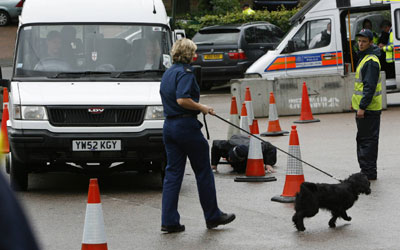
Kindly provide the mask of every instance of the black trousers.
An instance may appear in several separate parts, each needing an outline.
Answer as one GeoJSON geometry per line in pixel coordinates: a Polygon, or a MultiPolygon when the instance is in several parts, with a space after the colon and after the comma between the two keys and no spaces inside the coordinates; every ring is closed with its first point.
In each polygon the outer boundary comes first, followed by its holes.
{"type": "Polygon", "coordinates": [[[356,118],[357,129],[358,129],[356,138],[357,144],[357,151],[358,161],[362,172],[370,177],[376,177],[377,173],[377,167],[378,145],[379,140],[380,120],[380,111],[376,112],[369,113],[366,111],[364,118],[356,118]]]}

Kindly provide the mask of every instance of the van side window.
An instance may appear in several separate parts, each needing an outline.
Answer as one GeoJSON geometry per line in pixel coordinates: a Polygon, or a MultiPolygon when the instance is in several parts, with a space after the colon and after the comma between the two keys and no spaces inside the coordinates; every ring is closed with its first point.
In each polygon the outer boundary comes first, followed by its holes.
{"type": "Polygon", "coordinates": [[[322,19],[320,20],[310,21],[305,23],[293,38],[293,40],[295,47],[295,52],[304,50],[321,48],[329,45],[331,41],[331,23],[330,19],[322,19]]]}

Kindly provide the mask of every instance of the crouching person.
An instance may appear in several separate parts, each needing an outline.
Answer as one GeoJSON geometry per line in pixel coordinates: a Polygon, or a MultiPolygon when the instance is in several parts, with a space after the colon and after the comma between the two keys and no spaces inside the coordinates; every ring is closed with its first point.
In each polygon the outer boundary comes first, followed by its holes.
{"type": "MultiPolygon", "coordinates": [[[[214,140],[211,151],[211,165],[213,170],[217,170],[217,166],[221,157],[226,158],[227,162],[231,165],[235,172],[239,173],[243,173],[246,171],[246,167],[249,148],[249,144],[250,140],[248,136],[242,135],[234,135],[228,140],[214,140]]],[[[276,165],[277,157],[277,150],[271,143],[267,142],[262,142],[262,151],[265,167],[268,173],[275,172],[272,166],[276,165]]]]}

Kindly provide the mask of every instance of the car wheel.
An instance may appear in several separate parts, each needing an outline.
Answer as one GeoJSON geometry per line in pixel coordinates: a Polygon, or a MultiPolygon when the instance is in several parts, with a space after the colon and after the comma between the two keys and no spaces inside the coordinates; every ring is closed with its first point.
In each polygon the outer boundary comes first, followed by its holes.
{"type": "Polygon", "coordinates": [[[11,21],[9,16],[8,13],[4,11],[0,11],[0,26],[5,26],[9,24],[10,22],[11,21]]]}
{"type": "Polygon", "coordinates": [[[11,159],[10,166],[10,184],[12,189],[16,191],[26,191],[28,187],[28,172],[25,163],[17,161],[11,154],[10,161],[11,159]]]}
{"type": "Polygon", "coordinates": [[[200,89],[203,90],[210,90],[213,85],[214,84],[210,81],[202,81],[201,84],[200,89]]]}

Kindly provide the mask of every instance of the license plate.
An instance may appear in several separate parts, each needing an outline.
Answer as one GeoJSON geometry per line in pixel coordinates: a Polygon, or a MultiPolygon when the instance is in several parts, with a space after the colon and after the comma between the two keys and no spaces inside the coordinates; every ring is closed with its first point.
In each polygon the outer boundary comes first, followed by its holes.
{"type": "Polygon", "coordinates": [[[73,140],[72,143],[72,150],[75,151],[120,151],[121,149],[121,140],[73,140]]]}
{"type": "Polygon", "coordinates": [[[218,60],[223,59],[223,54],[206,54],[205,56],[204,54],[204,59],[207,60],[218,60]]]}

